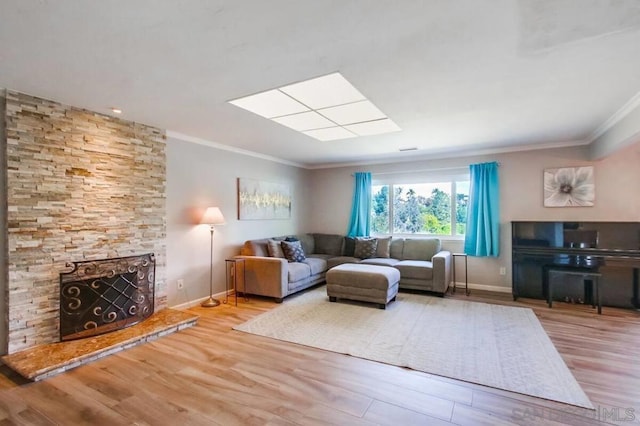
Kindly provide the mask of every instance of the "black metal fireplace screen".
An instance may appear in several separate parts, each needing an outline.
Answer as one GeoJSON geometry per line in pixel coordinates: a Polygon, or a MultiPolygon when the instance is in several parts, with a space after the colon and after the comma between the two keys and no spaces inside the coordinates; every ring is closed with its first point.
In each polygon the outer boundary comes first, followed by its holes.
{"type": "Polygon", "coordinates": [[[72,271],[60,273],[60,331],[61,341],[65,341],[97,335],[134,325],[149,317],[154,312],[154,298],[155,258],[153,253],[142,255],[101,260],[67,263],[67,267],[72,267],[72,271]]]}

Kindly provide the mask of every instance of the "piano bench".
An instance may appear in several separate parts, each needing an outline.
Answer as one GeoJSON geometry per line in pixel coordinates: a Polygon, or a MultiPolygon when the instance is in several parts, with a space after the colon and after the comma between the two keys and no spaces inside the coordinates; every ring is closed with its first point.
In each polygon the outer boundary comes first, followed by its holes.
{"type": "MultiPolygon", "coordinates": [[[[586,271],[575,271],[564,269],[554,269],[552,268],[547,270],[547,277],[552,273],[582,277],[583,282],[589,280],[592,284],[591,291],[592,295],[591,299],[592,307],[597,307],[597,313],[601,314],[602,307],[601,302],[601,293],[600,289],[601,273],[586,271]]],[[[553,287],[552,280],[547,279],[548,285],[548,293],[547,297],[548,307],[551,308],[553,299],[553,287]]]]}

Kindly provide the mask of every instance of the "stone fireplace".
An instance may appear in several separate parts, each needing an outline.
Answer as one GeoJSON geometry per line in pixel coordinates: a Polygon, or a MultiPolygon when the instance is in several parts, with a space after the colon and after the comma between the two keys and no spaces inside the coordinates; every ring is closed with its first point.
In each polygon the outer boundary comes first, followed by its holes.
{"type": "Polygon", "coordinates": [[[159,129],[7,90],[5,101],[5,134],[2,149],[6,160],[7,280],[5,295],[8,324],[6,348],[10,354],[39,345],[60,341],[60,273],[68,271],[67,261],[80,262],[135,256],[145,253],[154,253],[155,267],[152,304],[156,312],[166,307],[165,281],[166,247],[165,134],[159,129]]]}

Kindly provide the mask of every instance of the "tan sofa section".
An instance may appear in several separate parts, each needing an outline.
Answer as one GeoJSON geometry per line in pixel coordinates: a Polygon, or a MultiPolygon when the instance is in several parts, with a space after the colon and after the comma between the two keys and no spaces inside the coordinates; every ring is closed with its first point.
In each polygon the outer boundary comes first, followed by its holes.
{"type": "MultiPolygon", "coordinates": [[[[245,259],[245,291],[249,294],[272,297],[279,302],[289,295],[325,281],[326,271],[338,265],[348,263],[359,263],[382,266],[392,267],[400,271],[399,289],[423,290],[444,295],[450,283],[451,253],[441,249],[441,241],[437,238],[392,238],[389,248],[389,258],[376,257],[367,259],[360,259],[352,256],[348,251],[349,242],[344,235],[315,233],[294,236],[301,242],[307,258],[304,262],[288,262],[285,258],[270,257],[267,246],[270,239],[248,240],[242,247],[240,257],[245,259]]],[[[284,240],[286,237],[275,237],[270,240],[284,240]]]]}

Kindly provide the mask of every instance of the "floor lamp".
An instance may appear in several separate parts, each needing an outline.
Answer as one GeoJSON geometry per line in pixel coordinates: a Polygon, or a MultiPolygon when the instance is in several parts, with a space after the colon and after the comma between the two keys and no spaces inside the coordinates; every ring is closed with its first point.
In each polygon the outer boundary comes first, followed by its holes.
{"type": "Polygon", "coordinates": [[[210,268],[210,294],[208,299],[201,303],[201,307],[213,307],[217,306],[221,303],[213,297],[213,250],[215,225],[222,225],[226,223],[222,213],[218,207],[208,207],[200,223],[210,225],[211,239],[210,268]]]}

